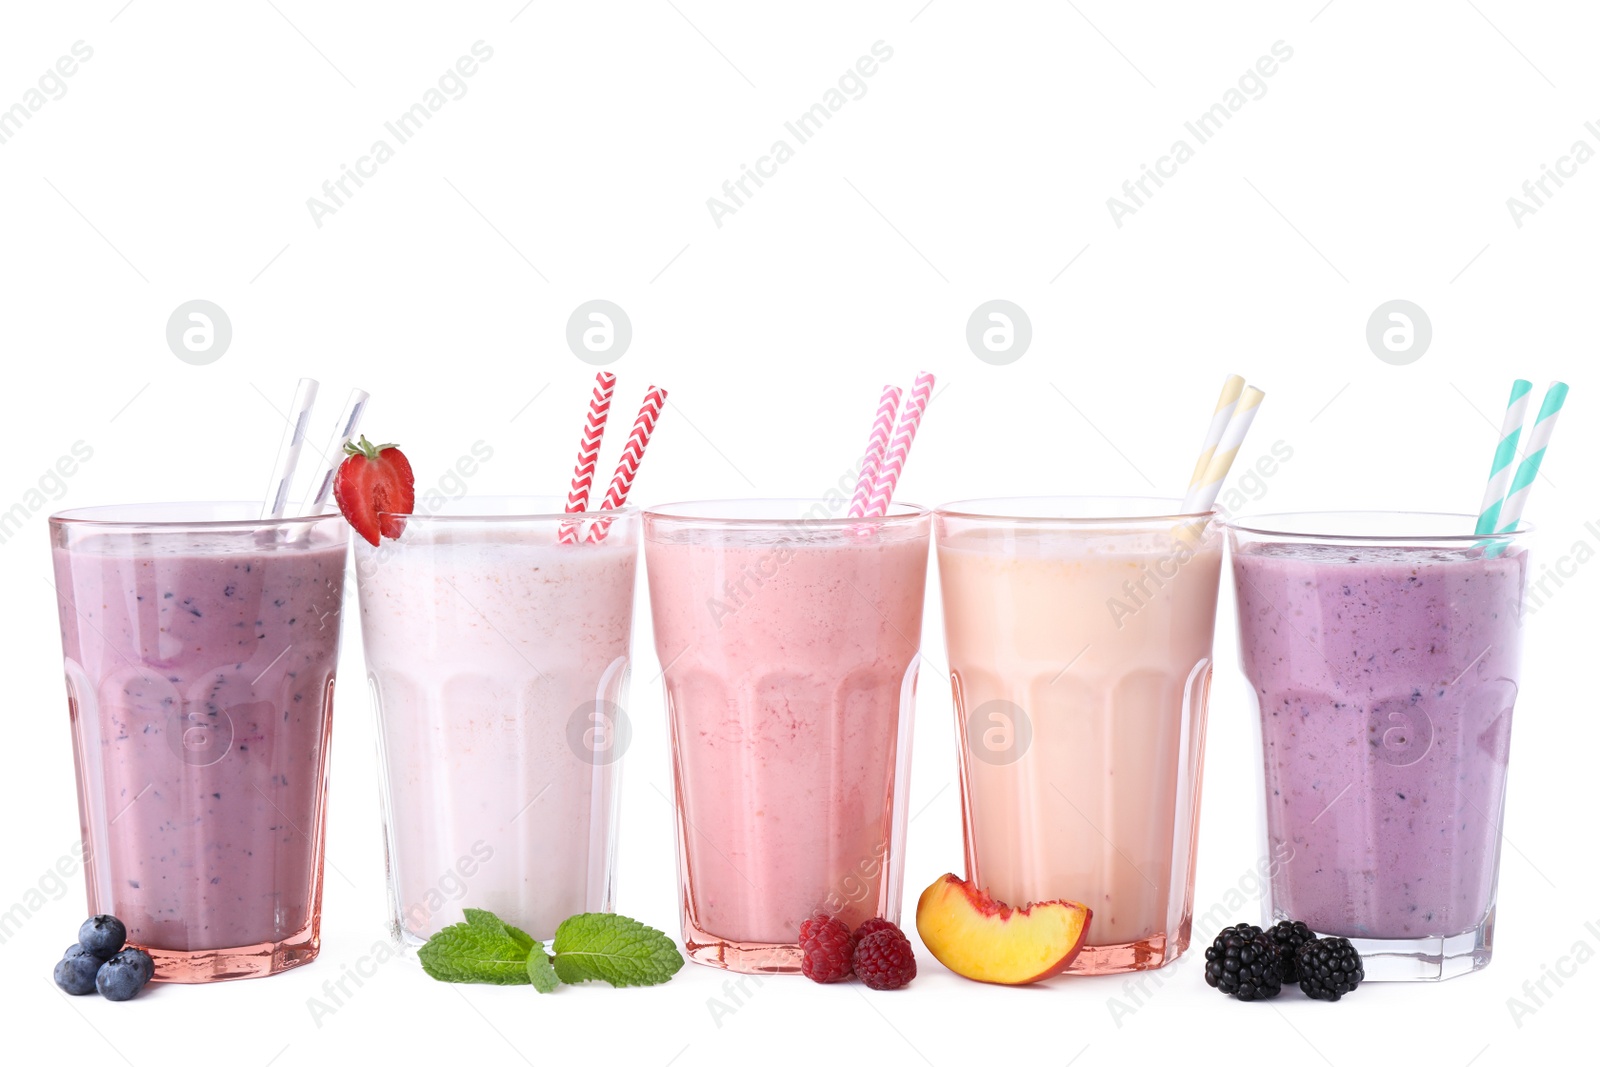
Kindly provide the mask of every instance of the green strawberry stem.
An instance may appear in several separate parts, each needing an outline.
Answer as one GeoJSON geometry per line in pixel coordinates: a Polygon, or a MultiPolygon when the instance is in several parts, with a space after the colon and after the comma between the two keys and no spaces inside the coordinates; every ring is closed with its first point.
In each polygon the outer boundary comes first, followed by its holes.
{"type": "Polygon", "coordinates": [[[357,441],[346,441],[343,447],[344,452],[350,456],[361,455],[371,461],[377,461],[381,452],[398,446],[392,442],[379,445],[374,445],[362,434],[357,441]]]}

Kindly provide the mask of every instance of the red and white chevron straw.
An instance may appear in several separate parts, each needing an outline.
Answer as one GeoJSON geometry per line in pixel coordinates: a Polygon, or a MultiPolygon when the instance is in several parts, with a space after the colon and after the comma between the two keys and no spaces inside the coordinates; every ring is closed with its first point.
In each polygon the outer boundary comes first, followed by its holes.
{"type": "MultiPolygon", "coordinates": [[[[577,460],[565,509],[569,513],[580,513],[586,511],[609,412],[616,377],[602,370],[597,375],[588,413],[581,436],[577,460]]],[[[577,543],[579,522],[574,520],[562,522],[559,532],[559,542],[568,544],[577,543]]]]}
{"type": "Polygon", "coordinates": [[[870,500],[864,518],[884,517],[891,503],[895,487],[902,471],[932,392],[935,379],[932,373],[922,372],[917,375],[913,387],[900,412],[898,427],[877,474],[870,500]]]}
{"type": "MultiPolygon", "coordinates": [[[[624,504],[641,461],[667,397],[666,389],[652,385],[647,390],[631,432],[620,457],[602,506],[603,510],[617,509],[624,504]]],[[[592,543],[604,539],[610,520],[603,518],[590,527],[587,540],[592,543]]]]}
{"type": "Polygon", "coordinates": [[[871,497],[873,487],[888,445],[902,393],[900,388],[891,384],[884,386],[868,443],[862,468],[848,514],[851,518],[859,518],[864,516],[871,497]]]}

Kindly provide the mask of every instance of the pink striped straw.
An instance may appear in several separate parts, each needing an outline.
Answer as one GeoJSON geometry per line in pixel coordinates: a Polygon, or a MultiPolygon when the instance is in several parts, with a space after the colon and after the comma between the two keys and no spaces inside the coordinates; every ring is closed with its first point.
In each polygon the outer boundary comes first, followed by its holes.
{"type": "MultiPolygon", "coordinates": [[[[568,514],[586,512],[616,379],[613,374],[602,371],[596,374],[595,384],[580,442],[577,460],[565,509],[568,514]]],[[[579,523],[576,519],[562,522],[559,532],[559,542],[569,544],[577,543],[579,523]]]]}
{"type": "Polygon", "coordinates": [[[871,497],[873,487],[889,441],[902,393],[900,388],[891,384],[883,387],[875,419],[870,435],[859,479],[848,513],[850,518],[860,518],[864,516],[871,497]]]}
{"type": "MultiPolygon", "coordinates": [[[[621,507],[625,501],[667,397],[666,389],[651,385],[646,392],[631,432],[620,457],[601,510],[612,510],[621,507]]],[[[605,538],[610,519],[602,518],[590,527],[587,539],[591,544],[605,538]]]]}
{"type": "Polygon", "coordinates": [[[917,375],[912,389],[901,410],[897,430],[878,471],[867,511],[863,517],[870,518],[883,517],[888,511],[897,484],[932,392],[935,379],[932,373],[922,372],[917,375]]]}

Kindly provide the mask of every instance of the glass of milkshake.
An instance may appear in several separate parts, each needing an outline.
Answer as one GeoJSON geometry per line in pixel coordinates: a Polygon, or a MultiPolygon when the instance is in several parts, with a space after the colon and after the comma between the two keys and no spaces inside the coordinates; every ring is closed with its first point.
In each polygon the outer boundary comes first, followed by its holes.
{"type": "Polygon", "coordinates": [[[262,520],[260,503],[192,503],[85,508],[54,514],[50,523],[91,913],[113,913],[125,921],[130,942],[150,951],[158,979],[195,983],[272,974],[312,961],[319,949],[328,750],[348,526],[338,514],[262,520]]]}
{"type": "Polygon", "coordinates": [[[1094,911],[1087,941],[1068,973],[1103,974],[1161,967],[1188,947],[1205,727],[1222,548],[1213,513],[1184,514],[1179,500],[1111,497],[1031,497],[961,501],[936,509],[935,532],[960,754],[967,876],[997,898],[1016,905],[1055,899],[1079,900],[1094,911]]]}
{"type": "Polygon", "coordinates": [[[899,922],[914,695],[930,532],[930,513],[912,505],[892,505],[883,518],[837,518],[827,506],[800,500],[699,501],[650,509],[644,517],[645,552],[658,657],[663,666],[673,752],[684,941],[691,959],[747,973],[799,971],[798,925],[819,910],[854,926],[874,916],[899,922]]]}
{"type": "Polygon", "coordinates": [[[1519,680],[1521,605],[1527,567],[1524,530],[1484,537],[1449,532],[1473,529],[1473,516],[1372,512],[1253,515],[1227,524],[1237,593],[1242,665],[1258,707],[1265,846],[1286,857],[1271,880],[1264,917],[1304,921],[1318,934],[1348,937],[1362,954],[1368,980],[1440,980],[1483,968],[1491,956],[1511,723],[1519,680]]]}
{"type": "Polygon", "coordinates": [[[414,947],[442,928],[463,920],[463,904],[492,911],[536,938],[549,939],[561,921],[576,913],[613,909],[616,809],[620,762],[630,734],[625,713],[640,521],[634,508],[564,514],[559,498],[467,498],[434,513],[405,515],[402,536],[374,546],[357,539],[355,558],[368,677],[378,717],[392,935],[414,947]]]}

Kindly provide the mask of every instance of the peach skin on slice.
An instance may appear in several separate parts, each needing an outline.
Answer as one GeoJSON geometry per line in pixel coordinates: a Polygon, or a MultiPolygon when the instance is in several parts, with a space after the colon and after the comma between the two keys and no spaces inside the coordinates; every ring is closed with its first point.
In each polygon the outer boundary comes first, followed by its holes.
{"type": "Polygon", "coordinates": [[[1090,909],[1080,903],[1058,900],[1013,907],[993,899],[988,893],[951,874],[944,875],[920,894],[915,923],[926,948],[947,968],[972,980],[1017,986],[1051,978],[1066,969],[1081,951],[1092,915],[1090,909]]]}

